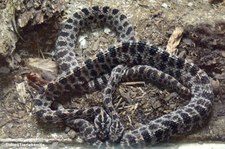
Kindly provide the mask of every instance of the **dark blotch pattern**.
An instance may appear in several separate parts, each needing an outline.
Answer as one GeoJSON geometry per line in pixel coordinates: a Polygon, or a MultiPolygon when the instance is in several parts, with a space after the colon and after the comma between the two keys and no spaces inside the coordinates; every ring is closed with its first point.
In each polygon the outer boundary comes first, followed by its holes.
{"type": "Polygon", "coordinates": [[[91,8],[93,9],[93,10],[97,12],[100,12],[100,10],[98,6],[95,6],[91,8]]]}
{"type": "Polygon", "coordinates": [[[96,77],[98,73],[96,72],[98,71],[93,70],[91,70],[91,76],[95,77],[95,75],[96,77]]]}
{"type": "Polygon", "coordinates": [[[142,74],[144,73],[145,67],[143,66],[139,68],[139,73],[142,74]]]}
{"type": "Polygon", "coordinates": [[[70,66],[68,64],[64,63],[62,64],[61,65],[61,69],[62,71],[66,71],[70,69],[69,68],[70,66]]]}
{"type": "Polygon", "coordinates": [[[169,57],[168,61],[168,65],[172,67],[174,67],[176,63],[175,59],[170,57],[169,57]]]}
{"type": "Polygon", "coordinates": [[[120,64],[120,63],[117,58],[114,58],[112,62],[113,62],[114,66],[120,64]]]}
{"type": "Polygon", "coordinates": [[[113,9],[112,12],[113,15],[115,15],[120,12],[119,11],[118,9],[113,9]]]}
{"type": "Polygon", "coordinates": [[[150,136],[148,131],[146,130],[145,130],[141,132],[142,137],[143,137],[145,142],[150,142],[151,140],[151,136],[150,136]]]}
{"type": "Polygon", "coordinates": [[[53,83],[49,83],[47,86],[48,91],[52,92],[53,91],[55,90],[55,85],[53,83]]]}
{"type": "Polygon", "coordinates": [[[59,83],[63,84],[67,84],[67,79],[63,78],[64,79],[59,80],[59,83]]]}
{"type": "Polygon", "coordinates": [[[108,87],[105,91],[106,94],[110,94],[111,93],[111,89],[109,88],[108,87]]]}
{"type": "Polygon", "coordinates": [[[34,104],[38,106],[42,106],[42,101],[38,99],[34,101],[36,102],[34,104]]]}
{"type": "Polygon", "coordinates": [[[72,87],[69,85],[65,85],[65,89],[70,91],[71,89],[72,91],[72,87]]]}
{"type": "Polygon", "coordinates": [[[79,30],[79,28],[75,27],[73,29],[74,32],[78,32],[79,30]]]}
{"type": "Polygon", "coordinates": [[[77,26],[79,22],[76,20],[75,21],[74,19],[73,24],[75,28],[77,26]]]}
{"type": "Polygon", "coordinates": [[[165,70],[166,66],[167,68],[166,64],[162,63],[160,63],[158,68],[162,71],[165,70]]]}
{"type": "Polygon", "coordinates": [[[129,26],[126,32],[126,35],[129,35],[133,30],[134,29],[130,26],[130,28],[129,26]]]}
{"type": "Polygon", "coordinates": [[[59,33],[59,36],[67,37],[69,34],[68,32],[63,32],[63,31],[59,33]]]}
{"type": "Polygon", "coordinates": [[[207,113],[206,112],[204,108],[200,106],[196,106],[195,108],[198,113],[202,116],[203,116],[207,113]]]}
{"type": "Polygon", "coordinates": [[[180,78],[181,76],[181,72],[177,70],[176,72],[175,70],[175,77],[180,78]]]}
{"type": "Polygon", "coordinates": [[[82,20],[79,21],[79,26],[83,27],[82,26],[84,25],[84,21],[82,20]]]}
{"type": "Polygon", "coordinates": [[[153,46],[149,47],[148,48],[149,54],[153,56],[157,53],[158,49],[157,47],[153,46]]]}
{"type": "Polygon", "coordinates": [[[101,87],[97,79],[94,80],[95,87],[98,91],[99,89],[100,91],[101,87]]]}
{"type": "Polygon", "coordinates": [[[101,65],[102,69],[106,70],[108,73],[110,70],[111,69],[107,66],[109,65],[103,64],[101,65]]]}
{"type": "Polygon", "coordinates": [[[185,61],[184,59],[180,58],[178,58],[176,62],[176,64],[177,68],[182,69],[184,67],[185,61]]]}
{"type": "Polygon", "coordinates": [[[183,119],[184,123],[188,125],[189,124],[192,122],[190,116],[186,113],[180,113],[180,115],[183,119]]]}
{"type": "Polygon", "coordinates": [[[131,44],[129,49],[129,53],[132,55],[135,55],[136,53],[136,45],[135,44],[131,44]]]}
{"type": "Polygon", "coordinates": [[[66,46],[68,44],[64,41],[59,41],[56,43],[58,44],[56,45],[61,47],[62,46],[66,46]]]}
{"type": "Polygon", "coordinates": [[[94,17],[93,16],[89,16],[88,19],[89,20],[94,20],[94,17]]]}
{"type": "Polygon", "coordinates": [[[99,63],[104,63],[105,61],[104,54],[101,52],[99,52],[96,56],[99,63]]]}
{"type": "Polygon", "coordinates": [[[199,70],[199,68],[195,65],[190,68],[190,73],[192,76],[196,76],[196,75],[199,70]]]}
{"type": "Polygon", "coordinates": [[[121,21],[127,18],[126,16],[122,14],[121,16],[120,14],[120,21],[121,21]]]}
{"type": "Polygon", "coordinates": [[[85,64],[88,69],[93,69],[93,61],[90,59],[89,59],[85,61],[85,64]]]}
{"type": "Polygon", "coordinates": [[[57,54],[58,57],[65,57],[63,56],[67,55],[68,51],[64,51],[66,50],[59,52],[57,54]]]}
{"type": "Polygon", "coordinates": [[[64,27],[66,29],[72,29],[73,27],[73,26],[69,24],[65,24],[64,27]]]}
{"type": "Polygon", "coordinates": [[[103,13],[108,13],[109,8],[110,7],[107,6],[103,7],[103,13]]]}
{"type": "Polygon", "coordinates": [[[36,112],[37,117],[43,117],[44,113],[46,113],[46,111],[44,110],[38,110],[40,111],[36,112]]]}
{"type": "Polygon", "coordinates": [[[169,75],[174,76],[174,74],[173,70],[169,69],[168,72],[169,75]]]}
{"type": "Polygon", "coordinates": [[[114,22],[115,27],[116,26],[120,23],[116,20],[114,22]]]}
{"type": "Polygon", "coordinates": [[[137,51],[141,53],[143,53],[144,49],[145,49],[146,43],[144,42],[139,41],[137,47],[137,51]]]}
{"type": "Polygon", "coordinates": [[[74,13],[73,17],[74,15],[74,18],[79,19],[81,19],[81,17],[78,13],[74,13]]]}
{"type": "MultiPolygon", "coordinates": [[[[69,45],[72,49],[74,46],[74,44],[73,43],[69,43],[69,45]]],[[[71,57],[70,58],[71,60],[71,57]]]]}
{"type": "Polygon", "coordinates": [[[70,37],[72,40],[75,39],[75,36],[72,34],[71,33],[70,37]]]}
{"type": "Polygon", "coordinates": [[[178,124],[177,123],[173,121],[166,120],[162,122],[162,126],[163,125],[167,127],[172,129],[170,130],[174,131],[171,133],[177,133],[178,131],[178,124]]]}
{"type": "Polygon", "coordinates": [[[116,57],[117,53],[116,48],[114,47],[110,47],[108,50],[110,54],[111,57],[116,57]]]}
{"type": "Polygon", "coordinates": [[[105,76],[104,74],[101,78],[104,84],[106,85],[108,81],[106,77],[105,76]]]}
{"type": "Polygon", "coordinates": [[[61,111],[59,110],[57,110],[56,113],[57,116],[63,119],[64,119],[69,116],[67,115],[61,111]]]}
{"type": "Polygon", "coordinates": [[[109,98],[105,98],[104,100],[105,104],[109,104],[111,101],[111,99],[109,98]]]}
{"type": "Polygon", "coordinates": [[[73,23],[73,19],[70,18],[66,21],[69,23],[73,23]]]}
{"type": "Polygon", "coordinates": [[[86,8],[85,8],[81,10],[87,17],[90,13],[88,9],[86,8]]]}
{"type": "Polygon", "coordinates": [[[104,15],[99,15],[98,17],[100,20],[104,18],[104,15]]]}
{"type": "Polygon", "coordinates": [[[139,54],[138,53],[136,60],[138,64],[141,64],[142,62],[142,56],[139,54]]]}
{"type": "Polygon", "coordinates": [[[127,52],[129,48],[130,44],[129,42],[123,42],[122,45],[122,52],[127,52]]]}
{"type": "Polygon", "coordinates": [[[148,128],[150,130],[154,130],[158,128],[159,126],[156,124],[150,124],[148,128]]]}
{"type": "Polygon", "coordinates": [[[207,77],[209,76],[202,76],[201,78],[201,82],[204,84],[209,84],[210,82],[209,78],[207,77]]]}
{"type": "Polygon", "coordinates": [[[81,74],[81,72],[80,67],[75,67],[77,68],[74,68],[73,72],[74,76],[80,76],[81,74]]]}
{"type": "Polygon", "coordinates": [[[170,54],[164,51],[161,55],[161,60],[164,62],[168,61],[169,55],[170,54]]]}
{"type": "Polygon", "coordinates": [[[45,119],[49,121],[52,121],[53,119],[53,117],[49,115],[50,116],[46,116],[45,119]]]}
{"type": "Polygon", "coordinates": [[[129,25],[129,23],[128,22],[124,22],[123,25],[123,27],[125,27],[129,25]]]}
{"type": "Polygon", "coordinates": [[[164,80],[163,79],[165,78],[165,74],[163,72],[160,76],[160,79],[164,80]]]}
{"type": "MultiPolygon", "coordinates": [[[[155,133],[156,138],[159,139],[162,138],[163,134],[163,131],[159,129],[160,130],[156,130],[155,133]]],[[[159,141],[160,140],[158,140],[158,141],[159,141]]]]}
{"type": "Polygon", "coordinates": [[[118,29],[120,31],[124,28],[121,26],[119,26],[118,29]]]}

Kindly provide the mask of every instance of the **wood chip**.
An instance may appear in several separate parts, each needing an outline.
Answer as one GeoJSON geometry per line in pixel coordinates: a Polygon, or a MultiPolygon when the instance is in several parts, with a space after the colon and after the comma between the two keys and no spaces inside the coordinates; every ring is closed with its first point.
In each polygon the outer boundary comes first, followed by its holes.
{"type": "Polygon", "coordinates": [[[143,81],[140,81],[136,82],[127,82],[121,83],[127,86],[144,86],[145,84],[145,82],[143,81]]]}

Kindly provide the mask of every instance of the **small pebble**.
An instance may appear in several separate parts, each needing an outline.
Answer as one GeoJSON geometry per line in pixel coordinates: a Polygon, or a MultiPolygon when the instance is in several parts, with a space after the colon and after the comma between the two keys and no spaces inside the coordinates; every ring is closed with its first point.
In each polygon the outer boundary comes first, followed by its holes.
{"type": "Polygon", "coordinates": [[[168,7],[169,6],[165,3],[164,2],[161,6],[167,9],[168,7]]]}
{"type": "Polygon", "coordinates": [[[0,74],[8,74],[10,71],[11,70],[7,67],[3,67],[5,66],[1,67],[0,68],[0,74]]]}
{"type": "Polygon", "coordinates": [[[80,44],[79,48],[82,49],[84,49],[88,47],[86,37],[88,36],[80,36],[78,40],[78,41],[80,44]]]}
{"type": "Polygon", "coordinates": [[[77,136],[77,133],[73,130],[71,130],[67,133],[70,138],[73,139],[77,136]]]}
{"type": "Polygon", "coordinates": [[[70,127],[66,127],[65,130],[66,134],[67,133],[70,131],[70,127]]]}
{"type": "Polygon", "coordinates": [[[104,33],[108,34],[106,35],[110,34],[111,31],[112,30],[107,27],[104,28],[104,33]]]}
{"type": "Polygon", "coordinates": [[[191,3],[190,1],[188,4],[189,7],[192,7],[193,5],[192,1],[191,3]]]}

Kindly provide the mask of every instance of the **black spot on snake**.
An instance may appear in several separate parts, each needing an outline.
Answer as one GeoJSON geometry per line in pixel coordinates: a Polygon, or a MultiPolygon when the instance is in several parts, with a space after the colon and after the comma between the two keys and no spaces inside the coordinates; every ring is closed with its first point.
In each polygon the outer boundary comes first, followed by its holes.
{"type": "Polygon", "coordinates": [[[79,19],[81,19],[81,15],[78,14],[80,13],[75,13],[73,14],[74,18],[79,19]]]}
{"type": "Polygon", "coordinates": [[[87,17],[90,13],[89,10],[86,8],[81,9],[81,10],[87,17]]]}
{"type": "Polygon", "coordinates": [[[113,9],[112,12],[113,15],[115,15],[120,11],[117,9],[113,9]]]}

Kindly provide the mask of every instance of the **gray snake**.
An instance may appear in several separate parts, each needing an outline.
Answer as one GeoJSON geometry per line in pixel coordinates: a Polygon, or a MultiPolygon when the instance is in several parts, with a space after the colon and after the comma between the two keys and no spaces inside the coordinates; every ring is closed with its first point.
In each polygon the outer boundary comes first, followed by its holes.
{"type": "Polygon", "coordinates": [[[173,55],[151,44],[134,40],[134,31],[126,16],[121,13],[118,9],[114,9],[107,7],[95,6],[91,8],[85,8],[78,12],[73,14],[73,16],[67,20],[59,34],[56,44],[56,55],[60,73],[59,77],[55,80],[49,83],[45,88],[45,93],[35,96],[35,103],[36,115],[45,122],[64,122],[69,126],[79,132],[84,140],[92,144],[98,145],[105,141],[115,143],[119,143],[123,146],[130,146],[142,144],[154,144],[167,139],[175,134],[185,133],[192,130],[195,126],[201,126],[204,121],[208,118],[212,108],[212,101],[214,97],[212,89],[208,75],[202,70],[195,65],[173,55]],[[133,130],[125,131],[117,113],[113,107],[112,102],[112,94],[116,86],[120,81],[139,80],[148,80],[148,79],[159,82],[176,91],[181,94],[191,94],[191,100],[187,105],[179,109],[156,119],[145,125],[133,130]],[[79,31],[87,25],[94,22],[106,23],[111,26],[118,33],[120,44],[109,47],[106,52],[100,52],[92,59],[86,60],[82,65],[78,65],[75,54],[73,50],[75,46],[74,42],[77,38],[79,31]],[[72,91],[91,92],[101,89],[105,86],[103,104],[104,102],[104,109],[100,107],[92,107],[89,109],[66,109],[62,108],[51,110],[51,105],[54,100],[72,91]],[[93,123],[85,120],[86,117],[93,119],[93,123]]]}

